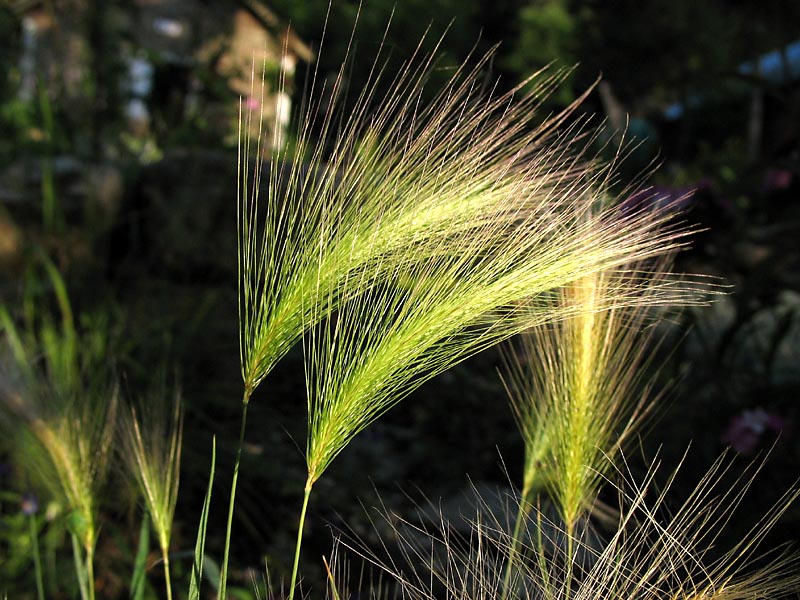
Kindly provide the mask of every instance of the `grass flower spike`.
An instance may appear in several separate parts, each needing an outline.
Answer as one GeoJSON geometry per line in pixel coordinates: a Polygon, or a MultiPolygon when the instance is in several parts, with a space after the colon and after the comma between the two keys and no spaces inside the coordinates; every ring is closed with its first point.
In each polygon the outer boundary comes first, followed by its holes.
{"type": "Polygon", "coordinates": [[[157,536],[162,557],[168,598],[172,598],[169,551],[173,520],[178,494],[183,423],[183,414],[179,399],[176,395],[171,414],[167,414],[162,398],[144,403],[141,416],[133,406],[123,420],[121,429],[123,454],[129,471],[135,479],[157,536]]]}
{"type": "Polygon", "coordinates": [[[72,538],[75,567],[82,600],[94,599],[94,557],[100,527],[98,517],[101,494],[108,473],[117,414],[118,390],[107,383],[106,375],[93,375],[107,365],[106,340],[101,334],[94,339],[83,336],[77,328],[66,285],[59,271],[46,255],[37,253],[37,261],[27,274],[21,327],[16,324],[11,312],[4,306],[0,306],[0,328],[9,351],[0,350],[3,369],[0,373],[0,421],[18,464],[59,503],[66,514],[66,523],[72,538]],[[40,267],[58,308],[56,316],[47,310],[36,292],[36,269],[40,267]]]}
{"type": "Polygon", "coordinates": [[[633,267],[593,273],[561,289],[554,302],[575,315],[557,323],[536,327],[522,336],[516,349],[506,353],[507,375],[506,385],[511,397],[515,415],[525,441],[525,456],[522,493],[523,502],[530,502],[535,491],[547,486],[556,498],[566,524],[574,523],[591,503],[603,475],[613,463],[609,461],[620,448],[642,415],[645,402],[651,405],[656,399],[647,397],[644,378],[649,361],[646,352],[653,350],[649,334],[644,329],[653,304],[660,303],[664,283],[657,274],[665,272],[665,262],[652,269],[651,280],[639,278],[640,267],[633,267]],[[620,294],[626,289],[637,291],[627,300],[620,294]]]}
{"type": "Polygon", "coordinates": [[[19,452],[19,464],[25,465],[40,485],[48,489],[52,497],[61,502],[67,513],[67,525],[73,540],[73,549],[82,600],[94,599],[94,556],[99,532],[98,509],[101,488],[106,480],[116,420],[117,394],[115,389],[107,398],[82,398],[44,397],[38,401],[9,389],[2,389],[3,408],[10,423],[9,434],[19,438],[13,447],[19,452]]]}
{"type": "MultiPolygon", "coordinates": [[[[517,349],[506,353],[507,375],[506,384],[525,445],[523,480],[506,577],[508,586],[518,557],[515,551],[521,541],[522,528],[528,520],[537,494],[543,487],[550,492],[564,522],[568,555],[575,550],[575,533],[579,520],[589,513],[604,476],[613,465],[613,458],[646,411],[657,399],[648,397],[645,378],[649,361],[646,353],[653,350],[649,335],[643,331],[652,304],[658,304],[663,286],[662,276],[668,263],[665,256],[662,262],[650,267],[651,277],[642,279],[637,275],[643,270],[635,266],[590,274],[561,289],[554,302],[561,307],[573,309],[575,315],[559,322],[536,327],[523,335],[517,349]],[[625,288],[636,291],[630,302],[614,305],[625,288]]],[[[570,570],[575,560],[569,555],[565,561],[570,570]]]]}
{"type": "MultiPolygon", "coordinates": [[[[491,56],[483,57],[473,69],[462,65],[427,107],[421,107],[426,83],[435,65],[436,54],[413,57],[390,85],[388,97],[379,102],[375,95],[387,77],[377,57],[369,84],[340,121],[333,116],[346,110],[336,101],[343,93],[347,60],[331,85],[313,79],[310,102],[295,146],[272,157],[263,182],[262,140],[243,139],[240,149],[240,172],[238,197],[240,354],[243,383],[243,414],[239,448],[243,443],[248,402],[255,389],[289,348],[339,304],[352,299],[449,249],[445,243],[449,237],[484,227],[494,229],[495,242],[500,243],[499,231],[523,216],[527,210],[544,210],[541,205],[526,205],[528,194],[509,204],[509,193],[516,193],[513,176],[502,186],[496,185],[505,174],[525,168],[531,153],[538,151],[542,167],[537,174],[542,190],[553,186],[557,180],[565,185],[585,172],[564,155],[567,143],[550,147],[546,143],[571,110],[528,129],[529,116],[560,77],[543,75],[535,80],[531,93],[518,90],[486,98],[480,84],[482,71],[491,56]],[[247,169],[253,154],[255,165],[251,182],[247,169]],[[312,130],[321,120],[321,132],[312,130]],[[459,163],[457,172],[448,167],[459,163]]],[[[239,462],[237,455],[231,496],[230,523],[239,462]]],[[[223,559],[223,587],[227,561],[223,559]]],[[[251,111],[243,119],[253,119],[251,111]]]]}
{"type": "Polygon", "coordinates": [[[326,107],[319,144],[312,146],[312,127],[325,100],[333,103],[342,92],[345,65],[329,91],[323,86],[316,104],[312,100],[293,154],[279,153],[270,160],[266,185],[262,181],[261,141],[244,140],[241,150],[239,203],[240,345],[245,397],[249,396],[276,363],[322,313],[320,307],[329,308],[360,293],[405,265],[425,260],[430,252],[440,251],[439,242],[457,232],[518,219],[529,207],[522,196],[512,205],[508,201],[509,186],[497,187],[501,176],[525,167],[532,152],[555,173],[543,168],[537,173],[540,187],[551,187],[557,179],[562,186],[583,175],[584,165],[579,169],[565,157],[567,143],[551,148],[545,145],[557,125],[565,120],[571,109],[530,130],[525,127],[531,114],[560,77],[540,75],[532,92],[515,91],[486,99],[480,90],[479,80],[488,55],[473,69],[462,66],[426,109],[420,108],[424,85],[434,65],[434,57],[412,59],[391,86],[391,92],[374,113],[375,94],[384,76],[378,72],[342,123],[332,121],[338,105],[326,107]],[[253,152],[257,156],[251,182],[246,167],[253,152]]]}

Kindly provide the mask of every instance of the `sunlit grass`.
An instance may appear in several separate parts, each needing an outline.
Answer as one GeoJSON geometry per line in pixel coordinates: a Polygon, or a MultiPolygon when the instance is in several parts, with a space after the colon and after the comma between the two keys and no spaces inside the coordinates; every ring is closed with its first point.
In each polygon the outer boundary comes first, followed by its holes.
{"type": "Polygon", "coordinates": [[[67,527],[72,536],[76,571],[82,599],[94,599],[94,558],[100,526],[99,520],[102,489],[106,482],[112,451],[117,409],[117,390],[110,390],[106,397],[61,397],[54,393],[48,394],[39,387],[35,393],[29,390],[19,391],[6,387],[2,392],[6,436],[14,436],[13,448],[15,460],[41,489],[47,490],[52,498],[60,503],[66,516],[67,527]]]}
{"type": "Polygon", "coordinates": [[[576,316],[532,329],[524,334],[514,349],[507,352],[507,386],[525,445],[522,497],[528,503],[533,493],[546,487],[557,499],[566,523],[574,522],[591,504],[603,475],[611,465],[610,461],[636,426],[643,413],[657,402],[657,396],[648,397],[648,379],[655,375],[647,370],[657,346],[646,328],[656,305],[661,304],[661,274],[665,265],[660,263],[648,279],[638,277],[639,267],[594,273],[562,288],[554,302],[572,309],[576,316]],[[637,290],[626,298],[619,293],[624,289],[637,290]]]}
{"type": "MultiPolygon", "coordinates": [[[[308,326],[313,328],[306,345],[309,416],[306,456],[308,472],[299,536],[311,487],[353,437],[423,383],[467,357],[531,327],[557,322],[580,323],[570,358],[578,362],[579,372],[573,380],[553,382],[553,386],[568,384],[579,396],[568,433],[584,450],[599,438],[588,439],[586,410],[592,393],[614,394],[617,374],[607,373],[600,389],[591,391],[590,375],[607,364],[590,364],[593,352],[600,352],[604,362],[625,358],[625,352],[594,347],[607,333],[594,331],[591,324],[615,307],[642,303],[642,282],[662,273],[660,262],[644,262],[670,253],[681,244],[682,232],[667,225],[667,215],[643,212],[625,213],[606,199],[604,174],[589,166],[582,170],[583,158],[563,149],[564,159],[571,177],[564,179],[551,173],[549,159],[540,164],[535,155],[527,157],[527,168],[498,174],[493,186],[505,214],[515,214],[514,221],[493,220],[438,238],[417,235],[416,248],[424,260],[396,265],[383,256],[370,270],[360,273],[343,266],[349,277],[335,282],[339,302],[329,302],[313,311],[308,326]],[[604,273],[631,263],[640,263],[639,271],[623,271],[612,277],[601,294],[566,302],[553,301],[560,294],[584,293],[582,286],[604,273]]],[[[653,287],[650,303],[679,302],[692,298],[690,286],[663,284],[653,287]]],[[[453,172],[452,181],[457,181],[462,162],[443,161],[439,169],[453,172]]],[[[578,482],[581,507],[586,499],[586,482],[578,482]]],[[[319,287],[333,283],[323,274],[318,277],[319,287]]],[[[333,290],[318,293],[316,297],[333,298],[333,290]]],[[[569,455],[573,463],[588,457],[569,455]]],[[[610,431],[599,431],[601,437],[611,436],[610,431]]],[[[570,475],[580,469],[569,464],[570,475]]]]}
{"type": "MultiPolygon", "coordinates": [[[[388,76],[381,71],[379,55],[369,84],[343,117],[337,115],[347,60],[333,83],[313,82],[308,109],[301,120],[299,138],[290,155],[273,156],[263,182],[262,141],[245,138],[240,148],[239,211],[239,287],[240,353],[243,383],[243,415],[239,447],[244,437],[247,405],[253,392],[280,358],[309,331],[344,304],[348,315],[366,302],[397,304],[387,291],[399,289],[425,270],[437,270],[442,277],[461,278],[481,252],[493,253],[495,265],[480,273],[494,278],[494,287],[517,286],[510,299],[518,298],[520,283],[510,274],[502,281],[499,249],[514,236],[521,241],[527,229],[533,236],[504,258],[509,263],[522,255],[522,245],[558,243],[548,238],[558,229],[534,232],[529,225],[561,210],[568,214],[575,208],[562,204],[569,188],[578,196],[596,175],[593,164],[577,159],[590,139],[580,136],[580,124],[570,126],[571,136],[558,131],[575,106],[535,127],[530,122],[534,110],[561,76],[540,74],[526,92],[521,87],[500,95],[483,89],[481,78],[491,54],[479,59],[476,67],[461,66],[431,103],[422,103],[423,91],[436,60],[436,54],[412,57],[392,82],[388,96],[378,103],[374,95],[388,76]],[[256,160],[251,182],[247,169],[253,154],[256,160]],[[460,264],[451,257],[465,252],[460,264]],[[311,131],[319,119],[322,131],[311,131]]],[[[470,316],[458,322],[444,314],[453,306],[439,310],[455,332],[496,307],[475,297],[470,316]]],[[[416,322],[388,340],[386,350],[404,352],[390,344],[414,345],[424,323],[416,322]]],[[[311,469],[319,474],[341,446],[320,444],[314,435],[316,452],[311,469]]],[[[436,290],[415,294],[418,305],[437,303],[436,290]]],[[[377,415],[372,410],[353,421],[355,432],[377,415]]],[[[349,331],[344,334],[359,340],[363,332],[349,331]]],[[[237,457],[232,488],[235,492],[239,461],[237,457]]],[[[375,377],[388,377],[388,373],[375,371],[375,377]]],[[[376,332],[389,323],[376,324],[376,332]]]]}
{"type": "MultiPolygon", "coordinates": [[[[242,373],[246,391],[255,389],[279,359],[319,317],[319,306],[329,307],[367,290],[373,282],[392,277],[395,270],[421,262],[442,251],[442,241],[457,233],[516,221],[530,210],[542,211],[547,190],[584,177],[587,164],[577,164],[569,148],[587,143],[580,137],[548,147],[556,126],[565,120],[575,106],[535,127],[527,126],[536,106],[561,77],[541,74],[532,90],[486,97],[479,83],[488,55],[472,70],[463,65],[431,103],[423,106],[420,99],[435,56],[412,59],[392,84],[390,93],[373,114],[368,111],[376,99],[372,95],[384,76],[377,72],[346,118],[333,122],[335,111],[327,107],[318,141],[310,130],[320,108],[312,101],[292,155],[279,154],[270,159],[266,183],[259,141],[244,140],[241,148],[239,204],[240,329],[242,373]],[[535,196],[520,188],[518,177],[540,190],[535,196]],[[251,182],[247,169],[251,153],[257,155],[251,182]],[[518,194],[517,202],[509,203],[509,194],[518,194]]],[[[318,91],[323,98],[338,98],[345,66],[330,88],[318,91]]]]}
{"type": "MultiPolygon", "coordinates": [[[[540,325],[526,332],[506,353],[505,381],[525,447],[522,484],[506,576],[509,586],[517,557],[515,549],[521,542],[522,528],[541,493],[547,493],[553,498],[567,534],[565,540],[568,555],[577,550],[575,535],[579,523],[590,515],[604,477],[613,466],[613,461],[631,433],[639,431],[640,420],[657,404],[659,394],[650,393],[655,374],[650,366],[658,345],[647,328],[655,320],[665,287],[671,285],[667,276],[670,259],[668,254],[648,266],[634,264],[608,271],[599,271],[579,279],[562,288],[554,300],[559,307],[570,308],[575,315],[553,324],[540,325]]],[[[567,570],[572,568],[574,557],[567,556],[567,570]]],[[[684,303],[693,301],[688,295],[682,298],[684,303]]]]}
{"type": "MultiPolygon", "coordinates": [[[[353,102],[342,101],[347,61],[331,83],[313,78],[307,109],[301,118],[297,144],[271,158],[266,174],[262,158],[265,139],[242,139],[238,196],[240,357],[243,383],[243,413],[228,519],[230,528],[247,407],[253,392],[284,354],[306,333],[308,400],[307,477],[290,592],[293,596],[302,531],[311,487],[354,436],[424,382],[467,357],[528,328],[586,311],[585,307],[551,302],[556,290],[595,273],[666,254],[683,244],[684,231],[671,223],[672,215],[646,210],[626,210],[609,199],[615,169],[593,158],[594,136],[574,113],[582,98],[559,114],[535,121],[536,109],[562,76],[542,72],[505,94],[486,84],[485,70],[492,53],[457,68],[431,102],[424,101],[426,84],[436,63],[436,51],[423,56],[420,49],[397,73],[384,74],[381,55],[376,58],[368,84],[353,102]],[[374,96],[388,78],[389,91],[383,99],[374,96]],[[247,171],[253,156],[255,161],[252,179],[247,171]]],[[[621,285],[588,310],[593,313],[629,300],[634,291],[621,285]]],[[[252,112],[245,112],[243,131],[251,131],[252,112]]],[[[684,292],[678,288],[665,296],[676,301],[684,292]]],[[[229,544],[223,560],[223,595],[229,544]]]]}
{"type": "Polygon", "coordinates": [[[161,395],[143,402],[139,411],[132,405],[123,417],[121,425],[122,455],[128,471],[135,481],[142,497],[152,526],[156,533],[163,563],[167,596],[171,600],[172,594],[169,553],[175,510],[178,496],[183,428],[183,413],[179,397],[176,393],[171,412],[165,398],[161,395]]]}
{"type": "MultiPolygon", "coordinates": [[[[419,50],[396,75],[383,74],[380,55],[368,84],[343,115],[337,111],[348,61],[331,84],[314,79],[308,108],[301,118],[298,140],[290,152],[273,156],[264,174],[262,140],[242,139],[238,199],[240,349],[244,404],[239,449],[244,438],[247,406],[252,393],[277,362],[307,332],[309,407],[306,502],[310,488],[354,435],[426,380],[468,356],[536,324],[557,320],[573,309],[555,305],[547,298],[559,287],[592,273],[663,254],[682,244],[682,231],[669,225],[669,215],[643,211],[625,211],[606,200],[614,173],[589,152],[595,138],[573,114],[579,102],[535,125],[535,110],[562,76],[542,73],[505,94],[486,86],[484,71],[492,53],[477,60],[477,67],[460,66],[430,103],[423,102],[425,86],[436,61],[436,52],[423,56],[419,50]],[[378,103],[374,95],[388,76],[390,82],[388,95],[378,103]],[[252,180],[247,169],[254,155],[252,180]]],[[[237,457],[232,488],[235,493],[239,461],[237,457]]],[[[243,131],[250,131],[248,111],[243,131]]],[[[224,582],[228,551],[222,565],[224,582]]]]}
{"type": "MultiPolygon", "coordinates": [[[[664,484],[656,485],[658,461],[640,482],[619,470],[613,473],[619,493],[618,520],[610,532],[599,528],[590,536],[577,537],[571,554],[565,544],[570,535],[561,519],[553,520],[542,506],[534,506],[526,523],[525,542],[519,551],[509,589],[505,567],[517,543],[507,532],[504,516],[494,513],[478,495],[475,517],[462,516],[456,523],[440,515],[438,521],[410,520],[391,513],[381,513],[381,529],[386,531],[382,549],[373,551],[357,539],[348,539],[342,544],[388,575],[383,585],[396,597],[432,600],[452,599],[487,600],[500,598],[564,600],[568,598],[587,600],[635,598],[643,600],[695,600],[711,598],[729,600],[794,598],[800,589],[800,557],[784,548],[772,548],[762,554],[759,545],[800,493],[796,487],[789,491],[764,515],[752,517],[753,528],[729,548],[720,552],[719,539],[733,517],[747,518],[735,512],[742,498],[754,483],[754,473],[742,477],[730,488],[726,482],[732,462],[724,456],[711,468],[688,497],[676,507],[671,505],[671,487],[678,470],[671,473],[664,484]],[[580,554],[579,567],[569,566],[580,554]]],[[[519,509],[511,502],[511,514],[519,509]]]]}

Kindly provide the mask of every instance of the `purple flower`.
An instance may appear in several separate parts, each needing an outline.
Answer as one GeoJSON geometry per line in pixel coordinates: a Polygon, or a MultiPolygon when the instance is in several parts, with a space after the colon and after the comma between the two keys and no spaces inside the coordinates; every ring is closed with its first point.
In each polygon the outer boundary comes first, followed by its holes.
{"type": "Polygon", "coordinates": [[[244,102],[244,107],[248,110],[253,111],[259,109],[261,105],[260,101],[252,96],[248,96],[244,102]]]}
{"type": "Polygon", "coordinates": [[[33,492],[28,492],[23,495],[20,504],[22,512],[27,516],[31,516],[36,514],[39,509],[39,503],[38,498],[33,492]]]}
{"type": "Polygon", "coordinates": [[[774,191],[787,189],[792,185],[793,175],[791,171],[787,169],[775,168],[777,169],[769,169],[765,174],[763,187],[767,191],[774,191]]]}
{"type": "Polygon", "coordinates": [[[621,203],[623,211],[632,211],[650,208],[651,210],[678,212],[682,212],[691,207],[694,201],[694,195],[701,190],[709,187],[709,182],[704,180],[693,186],[670,187],[666,186],[653,186],[641,189],[632,194],[621,203]]]}
{"type": "Polygon", "coordinates": [[[758,444],[763,434],[768,430],[778,433],[785,429],[786,423],[782,417],[767,412],[761,406],[751,410],[746,410],[732,418],[721,438],[722,442],[730,446],[739,453],[751,453],[758,444]]]}

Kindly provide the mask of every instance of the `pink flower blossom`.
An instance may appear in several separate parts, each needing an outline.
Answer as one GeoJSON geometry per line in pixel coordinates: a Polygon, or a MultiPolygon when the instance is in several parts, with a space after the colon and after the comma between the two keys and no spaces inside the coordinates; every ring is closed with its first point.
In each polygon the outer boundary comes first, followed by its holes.
{"type": "Polygon", "coordinates": [[[248,110],[252,111],[260,108],[260,104],[259,100],[249,95],[244,102],[244,107],[248,110]]]}
{"type": "Polygon", "coordinates": [[[771,169],[766,172],[764,182],[764,188],[768,191],[772,191],[781,190],[789,188],[792,182],[793,176],[792,172],[790,170],[777,168],[775,169],[771,169]]]}
{"type": "Polygon", "coordinates": [[[739,453],[750,453],[755,449],[764,433],[769,430],[779,434],[786,426],[785,420],[776,414],[771,414],[760,407],[750,410],[746,410],[731,418],[727,428],[722,436],[722,442],[730,446],[739,453]]]}

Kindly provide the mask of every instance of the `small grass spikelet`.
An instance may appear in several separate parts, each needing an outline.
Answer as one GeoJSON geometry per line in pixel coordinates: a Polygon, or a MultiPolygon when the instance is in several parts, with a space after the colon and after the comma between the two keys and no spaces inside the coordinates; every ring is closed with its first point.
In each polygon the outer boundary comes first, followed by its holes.
{"type": "Polygon", "coordinates": [[[4,424],[8,427],[8,435],[16,438],[12,446],[15,451],[17,464],[22,465],[37,484],[46,489],[65,510],[67,526],[73,538],[73,548],[81,595],[84,600],[94,599],[94,557],[99,531],[98,513],[102,488],[106,481],[116,422],[118,398],[116,387],[104,397],[63,397],[56,392],[47,395],[45,386],[37,384],[35,396],[4,386],[0,391],[4,424]]]}
{"type": "Polygon", "coordinates": [[[546,486],[556,498],[566,524],[574,523],[591,504],[603,475],[612,464],[611,460],[646,411],[657,399],[648,397],[646,377],[649,358],[656,349],[651,336],[645,329],[654,304],[659,304],[667,262],[661,260],[646,278],[639,277],[646,270],[639,266],[625,267],[611,271],[593,273],[562,288],[554,300],[574,314],[556,323],[537,327],[522,335],[516,349],[506,353],[507,372],[506,385],[525,444],[525,456],[522,492],[523,502],[530,502],[532,493],[546,486]],[[636,294],[626,299],[620,293],[627,288],[636,294]]]}
{"type": "Polygon", "coordinates": [[[11,408],[23,417],[27,432],[28,442],[23,445],[36,465],[32,472],[39,473],[55,498],[63,499],[70,510],[74,512],[75,527],[85,548],[93,548],[96,541],[97,529],[97,499],[109,467],[109,455],[116,419],[117,395],[116,390],[110,393],[107,405],[98,408],[97,403],[84,399],[56,402],[51,399],[46,400],[48,405],[61,404],[57,411],[23,408],[20,403],[25,402],[18,396],[10,398],[11,408]]]}
{"type": "Polygon", "coordinates": [[[107,364],[108,340],[104,331],[79,333],[64,279],[50,259],[38,250],[27,274],[20,327],[5,306],[0,306],[0,327],[7,347],[1,348],[3,370],[0,374],[0,425],[4,426],[16,461],[31,479],[48,492],[64,511],[66,524],[71,536],[77,576],[82,600],[94,600],[94,557],[99,531],[99,504],[109,469],[111,450],[117,422],[118,390],[108,382],[103,370],[107,364]],[[55,315],[49,310],[46,296],[42,296],[37,271],[39,266],[47,282],[58,310],[55,315]]]}
{"type": "Polygon", "coordinates": [[[152,526],[156,533],[163,561],[168,599],[172,597],[169,552],[173,521],[178,495],[183,426],[183,412],[179,396],[176,392],[170,414],[161,396],[144,403],[139,411],[133,406],[124,414],[120,430],[123,458],[129,472],[135,480],[144,501],[152,526]]]}

